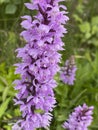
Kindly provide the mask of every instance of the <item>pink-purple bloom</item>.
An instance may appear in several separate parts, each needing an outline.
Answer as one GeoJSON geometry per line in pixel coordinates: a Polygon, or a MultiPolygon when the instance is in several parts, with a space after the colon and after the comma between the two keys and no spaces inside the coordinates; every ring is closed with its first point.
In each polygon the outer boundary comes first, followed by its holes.
{"type": "Polygon", "coordinates": [[[22,59],[22,62],[15,65],[16,66],[17,66],[15,73],[21,75],[21,79],[15,81],[14,84],[16,84],[15,89],[19,91],[18,92],[14,100],[16,105],[19,105],[22,116],[20,120],[14,125],[12,129],[16,130],[16,127],[23,130],[34,130],[37,128],[43,127],[45,128],[49,127],[52,117],[51,112],[55,106],[56,101],[54,96],[54,92],[53,90],[56,86],[57,85],[55,79],[54,81],[54,76],[60,69],[58,63],[59,63],[61,58],[61,54],[58,53],[58,51],[63,49],[64,44],[61,39],[67,31],[64,27],[68,19],[66,15],[66,7],[62,5],[59,5],[59,2],[64,0],[32,0],[32,2],[30,3],[25,3],[25,6],[32,11],[37,10],[37,15],[32,17],[28,15],[22,16],[23,21],[22,21],[21,25],[24,29],[24,31],[20,34],[25,40],[27,44],[22,48],[17,49],[18,54],[17,57],[22,59]],[[63,9],[62,11],[59,9],[63,9]]]}
{"type": "Polygon", "coordinates": [[[72,56],[67,60],[66,61],[64,67],[61,68],[60,75],[61,80],[66,84],[71,85],[73,85],[74,84],[76,72],[77,68],[75,64],[74,56],[72,56]]]}
{"type": "Polygon", "coordinates": [[[74,109],[74,113],[73,111],[71,115],[70,115],[68,120],[64,122],[63,127],[64,129],[69,130],[88,130],[88,125],[89,127],[91,123],[93,118],[92,116],[94,107],[93,106],[89,107],[85,104],[82,105],[84,106],[79,106],[74,109]]]}

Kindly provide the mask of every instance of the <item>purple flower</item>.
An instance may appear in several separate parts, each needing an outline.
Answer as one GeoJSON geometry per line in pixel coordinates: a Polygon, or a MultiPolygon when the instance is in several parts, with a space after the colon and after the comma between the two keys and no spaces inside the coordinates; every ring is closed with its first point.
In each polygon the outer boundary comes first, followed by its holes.
{"type": "Polygon", "coordinates": [[[20,120],[14,125],[12,129],[16,130],[16,126],[18,129],[18,127],[24,130],[34,130],[37,128],[43,127],[45,128],[49,127],[52,117],[50,113],[53,109],[55,106],[56,101],[54,96],[54,92],[53,90],[56,86],[57,85],[55,79],[54,81],[54,76],[60,69],[58,63],[60,62],[61,56],[58,52],[58,51],[63,49],[64,44],[61,39],[67,31],[64,27],[68,19],[66,15],[66,7],[62,5],[58,5],[61,0],[34,0],[30,3],[25,3],[26,7],[31,10],[37,10],[37,15],[32,17],[28,15],[22,17],[23,21],[22,21],[21,25],[24,29],[25,30],[21,32],[20,36],[22,36],[25,40],[27,44],[22,48],[17,49],[16,51],[18,52],[17,57],[22,59],[22,62],[15,65],[17,67],[15,72],[16,74],[20,74],[21,78],[20,80],[17,80],[13,83],[16,84],[15,89],[19,91],[18,92],[15,99],[14,100],[16,105],[19,105],[22,116],[20,120]],[[63,7],[63,11],[59,10],[63,7]]]}
{"type": "Polygon", "coordinates": [[[75,76],[77,68],[75,64],[74,57],[75,56],[71,56],[69,60],[66,61],[64,67],[61,68],[60,77],[63,82],[69,85],[73,85],[74,84],[75,76]]]}
{"type": "Polygon", "coordinates": [[[70,115],[68,120],[63,124],[63,128],[65,128],[67,130],[89,130],[87,129],[90,124],[91,124],[93,117],[92,116],[93,112],[92,112],[94,108],[93,106],[89,107],[85,104],[82,105],[84,106],[79,106],[74,109],[74,113],[73,111],[71,115],[70,115]]]}

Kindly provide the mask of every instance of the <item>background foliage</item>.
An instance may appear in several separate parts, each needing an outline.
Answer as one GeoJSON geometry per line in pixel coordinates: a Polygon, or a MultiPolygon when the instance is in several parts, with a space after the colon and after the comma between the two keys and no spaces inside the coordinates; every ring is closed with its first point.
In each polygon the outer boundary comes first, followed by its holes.
{"type": "MultiPolygon", "coordinates": [[[[78,67],[76,78],[76,80],[74,86],[70,86],[63,84],[60,80],[58,75],[55,77],[58,82],[58,86],[55,90],[55,93],[57,101],[57,106],[54,111],[53,114],[54,115],[50,130],[64,130],[61,126],[61,124],[68,118],[68,114],[72,112],[74,107],[78,106],[79,104],[82,105],[85,101],[89,106],[93,105],[95,107],[93,117],[94,115],[94,119],[92,124],[89,128],[89,130],[98,130],[98,74],[98,20],[98,0],[67,0],[63,3],[68,7],[68,16],[71,18],[66,26],[68,33],[64,38],[65,45],[66,51],[62,52],[63,56],[62,61],[62,66],[65,61],[70,55],[75,55],[77,67],[78,67]]],[[[23,38],[22,40],[19,36],[20,31],[21,33],[20,20],[21,22],[20,16],[26,14],[31,14],[31,12],[26,9],[22,3],[26,2],[30,0],[0,0],[0,130],[11,130],[11,125],[18,119],[20,115],[19,108],[13,105],[13,96],[14,98],[16,92],[13,88],[13,84],[12,83],[15,79],[19,77],[20,76],[14,75],[14,69],[13,64],[17,62],[18,61],[16,58],[15,49],[24,45],[23,38]]]]}

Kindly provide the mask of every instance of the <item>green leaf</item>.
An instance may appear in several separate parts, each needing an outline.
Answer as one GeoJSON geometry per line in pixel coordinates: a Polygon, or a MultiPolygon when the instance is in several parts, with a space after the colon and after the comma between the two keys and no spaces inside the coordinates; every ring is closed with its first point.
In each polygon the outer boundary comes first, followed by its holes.
{"type": "Polygon", "coordinates": [[[7,98],[9,99],[5,99],[7,100],[1,104],[0,109],[0,118],[3,116],[7,108],[10,101],[10,98],[7,98]]]}
{"type": "Polygon", "coordinates": [[[96,51],[96,55],[95,59],[93,63],[94,70],[97,75],[98,73],[98,51],[96,51]]]}
{"type": "Polygon", "coordinates": [[[11,130],[11,126],[7,125],[3,127],[7,130],[11,130]]]}
{"type": "Polygon", "coordinates": [[[8,84],[5,78],[4,78],[0,76],[0,82],[2,82],[6,87],[8,84]]]}
{"type": "Polygon", "coordinates": [[[7,3],[11,2],[9,1],[11,0],[0,0],[0,4],[7,3]]]}
{"type": "Polygon", "coordinates": [[[97,34],[98,32],[98,26],[94,25],[92,27],[92,33],[91,31],[92,35],[94,34],[97,34]]]}
{"type": "Polygon", "coordinates": [[[77,103],[77,102],[83,95],[87,90],[88,89],[85,89],[81,92],[75,97],[74,98],[70,103],[70,107],[71,107],[75,104],[77,103]]]}
{"type": "Polygon", "coordinates": [[[92,32],[90,33],[95,34],[97,34],[98,32],[98,16],[96,16],[92,18],[91,22],[92,28],[92,32]]]}
{"type": "Polygon", "coordinates": [[[92,25],[97,25],[98,27],[98,16],[94,16],[96,17],[93,17],[91,21],[92,25]]]}
{"type": "Polygon", "coordinates": [[[58,115],[58,119],[56,120],[60,121],[64,121],[65,119],[65,115],[58,115]]]}
{"type": "Polygon", "coordinates": [[[8,4],[5,9],[5,13],[8,14],[15,14],[16,10],[17,10],[17,6],[13,4],[8,4]]]}
{"type": "Polygon", "coordinates": [[[77,7],[77,11],[81,14],[83,13],[84,9],[84,8],[83,4],[79,4],[77,7]]]}
{"type": "Polygon", "coordinates": [[[88,31],[85,35],[85,38],[88,39],[91,37],[91,33],[89,32],[88,31]]]}
{"type": "Polygon", "coordinates": [[[97,130],[98,129],[98,125],[94,125],[90,126],[90,128],[95,130],[96,129],[97,130]]]}
{"type": "Polygon", "coordinates": [[[9,88],[10,87],[6,87],[4,90],[2,97],[2,98],[4,102],[8,94],[9,88]]]}
{"type": "Polygon", "coordinates": [[[3,86],[0,82],[0,92],[3,92],[5,86],[3,86]]]}
{"type": "Polygon", "coordinates": [[[76,14],[73,15],[73,16],[76,21],[82,23],[82,19],[76,14]]]}
{"type": "Polygon", "coordinates": [[[90,54],[91,53],[87,50],[85,54],[85,58],[91,63],[92,61],[90,54]]]}
{"type": "Polygon", "coordinates": [[[90,32],[90,28],[91,30],[90,25],[88,22],[85,22],[79,25],[79,27],[81,32],[84,33],[90,32]]]}
{"type": "Polygon", "coordinates": [[[0,4],[4,3],[6,1],[4,0],[0,0],[0,4]]]}
{"type": "Polygon", "coordinates": [[[1,63],[3,64],[0,64],[0,76],[2,74],[6,74],[5,63],[1,63]]]}

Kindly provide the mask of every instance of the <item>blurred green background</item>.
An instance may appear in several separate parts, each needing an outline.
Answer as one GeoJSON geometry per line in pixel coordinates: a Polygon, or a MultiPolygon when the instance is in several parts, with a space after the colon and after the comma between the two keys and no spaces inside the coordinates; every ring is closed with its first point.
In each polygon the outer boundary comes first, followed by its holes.
{"type": "MultiPolygon", "coordinates": [[[[92,125],[89,128],[89,130],[98,130],[98,0],[64,0],[66,1],[62,3],[67,6],[68,10],[68,15],[70,19],[67,24],[66,27],[68,31],[68,32],[63,39],[65,43],[65,48],[66,50],[62,52],[63,56],[62,61],[62,66],[65,61],[68,58],[72,55],[75,55],[77,68],[78,68],[77,72],[76,79],[74,86],[70,86],[63,84],[60,80],[58,75],[55,77],[58,82],[58,86],[55,90],[55,93],[57,101],[57,106],[53,112],[54,118],[53,116],[53,120],[51,124],[50,130],[64,130],[61,126],[62,123],[67,119],[69,114],[73,111],[73,107],[74,108],[80,104],[81,105],[85,102],[89,106],[93,105],[95,107],[93,116],[94,118],[92,125]]],[[[19,77],[20,76],[14,75],[14,69],[13,64],[14,64],[19,61],[16,57],[15,49],[19,47],[24,46],[24,42],[22,38],[20,38],[19,34],[22,30],[23,29],[19,26],[21,21],[20,16],[21,16],[25,14],[32,14],[32,12],[31,12],[24,7],[24,2],[29,2],[29,0],[0,0],[0,130],[11,130],[12,125],[17,119],[20,114],[18,106],[14,106],[13,99],[16,93],[13,87],[12,83],[15,79],[19,77]]]]}

